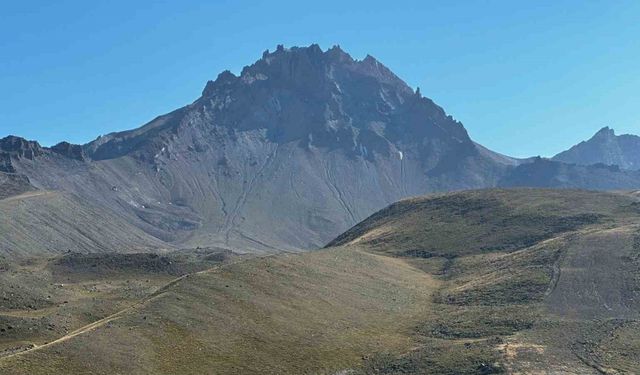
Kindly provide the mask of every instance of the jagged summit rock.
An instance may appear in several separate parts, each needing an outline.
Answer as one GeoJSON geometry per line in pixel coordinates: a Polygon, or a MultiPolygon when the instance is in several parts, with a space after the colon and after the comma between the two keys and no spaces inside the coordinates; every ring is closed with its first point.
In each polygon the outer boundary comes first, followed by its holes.
{"type": "Polygon", "coordinates": [[[616,165],[623,169],[636,170],[640,170],[640,137],[628,134],[616,135],[614,130],[606,126],[599,130],[591,139],[582,142],[563,152],[553,157],[554,160],[581,165],[591,165],[595,164],[616,165]]]}
{"type": "Polygon", "coordinates": [[[594,137],[603,138],[610,138],[616,136],[614,129],[611,128],[607,126],[606,126],[602,128],[594,135],[594,137]]]}
{"type": "Polygon", "coordinates": [[[43,154],[43,149],[37,141],[29,141],[23,138],[11,135],[0,139],[0,172],[11,173],[15,173],[16,171],[13,161],[16,158],[25,158],[31,160],[43,154]]]}
{"type": "MultiPolygon", "coordinates": [[[[175,133],[187,127],[211,128],[213,126],[230,131],[264,130],[267,140],[277,143],[299,142],[302,147],[341,148],[351,154],[374,158],[376,153],[387,156],[398,151],[404,145],[414,153],[429,154],[434,148],[427,144],[414,145],[416,137],[429,137],[430,142],[437,142],[441,152],[458,149],[462,143],[473,153],[474,149],[464,127],[431,101],[418,95],[403,81],[370,55],[361,61],[355,60],[336,46],[324,53],[317,44],[303,48],[289,48],[279,47],[273,52],[265,52],[260,60],[244,68],[238,77],[229,71],[221,72],[216,80],[208,82],[203,91],[203,95],[187,109],[181,111],[170,119],[162,118],[144,127],[133,137],[131,132],[110,135],[108,140],[102,139],[88,146],[89,154],[96,159],[122,156],[122,154],[135,152],[148,145],[138,134],[171,129],[175,133]],[[192,117],[196,110],[200,116],[197,120],[192,117]],[[455,139],[454,144],[450,144],[449,139],[455,139]],[[190,116],[189,122],[182,115],[190,116]]],[[[150,152],[155,154],[158,150],[151,147],[150,152]]]]}
{"type": "Polygon", "coordinates": [[[82,161],[85,160],[86,156],[82,146],[63,141],[51,147],[51,151],[60,154],[69,158],[78,160],[82,161]]]}
{"type": "Polygon", "coordinates": [[[23,138],[11,135],[0,139],[0,152],[6,153],[14,156],[19,157],[26,158],[31,160],[43,153],[43,149],[38,142],[34,141],[29,141],[23,138]]]}

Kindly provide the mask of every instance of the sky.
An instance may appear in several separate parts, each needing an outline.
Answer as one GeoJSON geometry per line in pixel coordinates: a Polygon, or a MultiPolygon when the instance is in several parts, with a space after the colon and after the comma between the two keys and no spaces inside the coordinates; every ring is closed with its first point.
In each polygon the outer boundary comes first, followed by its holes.
{"type": "Polygon", "coordinates": [[[239,73],[243,66],[253,63],[267,49],[274,50],[277,44],[304,46],[317,42],[324,50],[336,44],[360,60],[369,53],[464,124],[473,139],[491,149],[515,157],[551,156],[590,136],[606,125],[621,133],[640,134],[640,0],[576,1],[563,0],[516,1],[400,1],[204,1],[18,1],[0,0],[0,137],[14,133],[48,146],[63,140],[84,144],[102,134],[139,127],[157,116],[195,101],[209,79],[226,69],[239,73]]]}

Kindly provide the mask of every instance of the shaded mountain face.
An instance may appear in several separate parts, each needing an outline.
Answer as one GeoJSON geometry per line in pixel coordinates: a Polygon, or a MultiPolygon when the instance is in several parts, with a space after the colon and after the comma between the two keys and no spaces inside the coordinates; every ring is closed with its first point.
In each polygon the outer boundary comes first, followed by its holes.
{"type": "Polygon", "coordinates": [[[86,145],[74,145],[64,142],[50,148],[12,136],[0,141],[0,172],[14,174],[21,183],[13,191],[40,190],[61,190],[83,202],[89,202],[173,247],[215,246],[250,252],[318,248],[374,211],[402,198],[432,192],[503,186],[543,186],[603,188],[640,186],[640,177],[621,170],[587,178],[583,167],[558,163],[534,163],[535,174],[528,169],[530,159],[520,160],[500,155],[472,142],[462,124],[455,120],[440,107],[414,90],[370,55],[358,62],[337,46],[323,52],[316,44],[303,48],[278,48],[273,52],[265,51],[257,62],[244,68],[238,77],[227,70],[206,85],[200,98],[191,104],[157,118],[138,129],[105,135],[86,145]]]}
{"type": "Polygon", "coordinates": [[[568,150],[560,153],[553,157],[553,160],[582,165],[602,164],[619,166],[621,169],[640,170],[640,137],[628,134],[620,135],[616,135],[613,129],[605,126],[590,139],[582,142],[574,146],[568,150]]]}
{"type": "Polygon", "coordinates": [[[139,129],[103,136],[82,147],[63,143],[48,149],[33,145],[34,151],[10,154],[8,165],[13,171],[26,175],[34,186],[43,189],[64,190],[105,207],[157,238],[186,246],[213,245],[249,250],[311,248],[321,246],[336,235],[378,209],[403,197],[434,191],[492,187],[512,162],[492,155],[488,150],[479,151],[462,125],[431,101],[412,89],[372,56],[358,62],[338,47],[323,52],[316,44],[305,48],[278,49],[264,54],[255,64],[244,68],[239,76],[225,71],[206,85],[200,98],[192,104],[157,118],[139,129]]]}

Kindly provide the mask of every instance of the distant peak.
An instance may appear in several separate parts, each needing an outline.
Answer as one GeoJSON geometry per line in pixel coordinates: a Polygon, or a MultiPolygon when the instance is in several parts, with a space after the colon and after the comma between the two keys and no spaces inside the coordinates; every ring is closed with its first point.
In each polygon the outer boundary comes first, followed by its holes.
{"type": "Polygon", "coordinates": [[[606,126],[602,128],[594,135],[593,139],[594,138],[602,138],[615,137],[615,131],[609,127],[607,126],[606,126]]]}
{"type": "Polygon", "coordinates": [[[219,74],[216,80],[217,81],[223,82],[227,81],[234,80],[237,78],[232,72],[228,70],[225,70],[219,74]]]}

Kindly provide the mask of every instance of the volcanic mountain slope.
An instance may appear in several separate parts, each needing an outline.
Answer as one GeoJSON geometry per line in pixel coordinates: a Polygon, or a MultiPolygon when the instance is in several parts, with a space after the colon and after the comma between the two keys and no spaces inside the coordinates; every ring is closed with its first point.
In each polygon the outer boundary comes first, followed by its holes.
{"type": "Polygon", "coordinates": [[[582,165],[602,164],[609,165],[615,165],[623,169],[640,170],[640,137],[628,134],[616,135],[613,129],[605,126],[590,139],[582,142],[574,146],[568,150],[560,153],[553,157],[553,160],[582,165]]]}
{"type": "Polygon", "coordinates": [[[7,374],[91,373],[164,374],[238,373],[283,374],[317,373],[394,374],[562,373],[567,374],[636,373],[640,368],[640,319],[638,236],[640,225],[640,203],[631,195],[565,190],[520,189],[472,191],[416,198],[396,203],[377,213],[336,239],[329,248],[309,253],[271,256],[237,262],[175,280],[138,304],[42,346],[0,358],[0,371],[7,374]]]}
{"type": "Polygon", "coordinates": [[[136,130],[106,135],[84,146],[62,143],[50,149],[17,138],[6,138],[0,148],[5,150],[5,170],[24,175],[38,188],[66,191],[102,206],[159,239],[185,246],[210,245],[259,250],[311,248],[323,245],[333,237],[373,212],[398,199],[427,192],[494,186],[512,159],[495,156],[485,148],[480,152],[463,127],[441,108],[411,88],[372,56],[357,62],[337,46],[324,52],[316,45],[304,48],[278,49],[264,54],[255,64],[244,68],[239,77],[227,71],[207,84],[200,98],[192,104],[160,117],[136,130]]]}
{"type": "MultiPolygon", "coordinates": [[[[266,51],[258,62],[244,68],[239,76],[226,71],[205,86],[201,97],[191,104],[160,117],[135,130],[105,135],[84,146],[63,142],[50,148],[14,136],[0,139],[0,198],[34,189],[63,191],[78,204],[88,203],[144,232],[169,247],[219,246],[241,251],[258,252],[317,248],[377,210],[402,198],[433,192],[500,186],[529,186],[604,189],[639,188],[640,174],[600,165],[586,167],[539,159],[519,160],[498,154],[472,142],[463,126],[433,102],[412,89],[371,55],[358,62],[337,46],[323,52],[317,45],[301,48],[278,47],[274,52],[266,51]]],[[[34,256],[48,251],[46,242],[30,244],[34,256]]]]}

